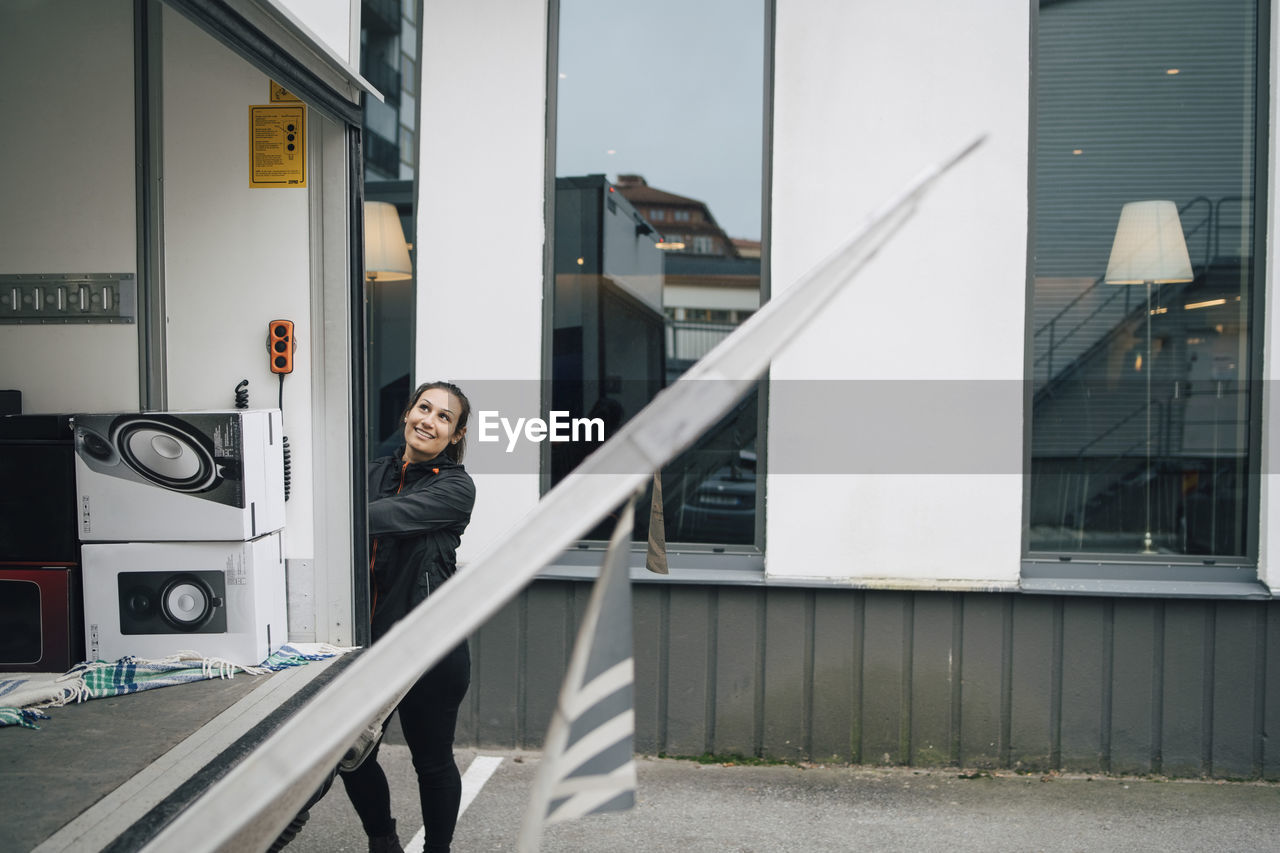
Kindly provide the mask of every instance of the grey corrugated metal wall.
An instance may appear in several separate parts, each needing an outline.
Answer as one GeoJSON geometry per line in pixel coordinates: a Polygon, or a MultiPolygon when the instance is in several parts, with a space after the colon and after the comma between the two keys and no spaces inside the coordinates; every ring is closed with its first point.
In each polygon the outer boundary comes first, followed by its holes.
{"type": "MultiPolygon", "coordinates": [[[[1278,779],[1280,752],[1265,736],[1280,723],[1280,606],[1272,602],[1034,596],[1017,594],[869,591],[642,584],[634,585],[637,752],[674,755],[729,754],[815,761],[1278,779]]],[[[458,743],[499,748],[540,748],[590,585],[585,583],[539,580],[499,613],[472,640],[473,686],[459,720],[458,743]]]]}

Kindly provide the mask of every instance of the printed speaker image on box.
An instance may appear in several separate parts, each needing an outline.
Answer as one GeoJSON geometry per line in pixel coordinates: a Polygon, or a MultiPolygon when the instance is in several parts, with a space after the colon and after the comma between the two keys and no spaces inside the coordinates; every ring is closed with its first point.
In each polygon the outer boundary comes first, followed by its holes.
{"type": "Polygon", "coordinates": [[[163,658],[185,650],[247,666],[259,664],[287,641],[287,602],[284,563],[280,533],[272,533],[247,542],[115,543],[88,544],[82,547],[85,612],[85,639],[87,658],[113,661],[128,655],[143,658],[163,658]]]}
{"type": "Polygon", "coordinates": [[[74,417],[79,536],[82,542],[148,541],[250,540],[284,526],[284,463],[282,414],[278,409],[109,414],[81,414],[74,417]]]}

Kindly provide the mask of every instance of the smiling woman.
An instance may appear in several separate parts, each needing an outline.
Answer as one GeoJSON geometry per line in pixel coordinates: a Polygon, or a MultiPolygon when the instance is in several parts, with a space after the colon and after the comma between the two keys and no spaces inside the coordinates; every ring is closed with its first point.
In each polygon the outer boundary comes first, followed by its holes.
{"type": "MultiPolygon", "coordinates": [[[[457,570],[456,552],[476,501],[474,483],[461,464],[471,406],[465,394],[454,383],[434,382],[418,386],[403,414],[403,449],[370,464],[368,481],[370,550],[371,622],[373,642],[378,642],[393,625],[452,577],[457,570]]],[[[399,720],[418,775],[420,803],[425,830],[425,850],[448,851],[461,799],[461,780],[452,752],[458,709],[470,683],[470,652],[465,640],[411,686],[398,705],[399,720]]],[[[377,745],[359,765],[339,774],[374,850],[400,851],[387,778],[377,762],[377,745]]]]}
{"type": "Polygon", "coordinates": [[[430,385],[425,388],[407,411],[404,418],[405,462],[427,462],[451,447],[458,446],[457,451],[453,455],[456,461],[461,459],[464,446],[459,446],[465,435],[468,411],[464,410],[464,403],[444,385],[430,385]]]}

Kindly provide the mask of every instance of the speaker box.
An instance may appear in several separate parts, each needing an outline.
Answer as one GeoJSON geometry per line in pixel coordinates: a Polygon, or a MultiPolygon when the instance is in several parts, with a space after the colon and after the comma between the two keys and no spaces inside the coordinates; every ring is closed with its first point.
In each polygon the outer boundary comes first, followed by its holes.
{"type": "Polygon", "coordinates": [[[75,463],[78,529],[81,542],[248,540],[283,527],[285,518],[282,418],[280,410],[243,410],[165,413],[85,414],[74,416],[75,463]]]}
{"type": "Polygon", "coordinates": [[[22,568],[0,567],[0,672],[65,672],[84,657],[78,594],[78,569],[65,567],[47,568],[22,568]]]}
{"type": "Polygon", "coordinates": [[[98,543],[82,545],[85,609],[85,635],[89,659],[115,660],[128,655],[144,658],[161,658],[186,650],[248,666],[258,664],[287,641],[285,571],[280,533],[271,533],[247,542],[98,543]]]}
{"type": "Polygon", "coordinates": [[[78,565],[79,559],[73,433],[69,415],[0,415],[0,518],[0,564],[24,564],[34,567],[78,565]]]}

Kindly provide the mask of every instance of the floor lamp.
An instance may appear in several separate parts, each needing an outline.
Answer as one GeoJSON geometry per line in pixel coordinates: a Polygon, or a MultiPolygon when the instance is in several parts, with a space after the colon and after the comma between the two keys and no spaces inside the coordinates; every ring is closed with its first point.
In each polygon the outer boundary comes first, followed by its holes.
{"type": "Polygon", "coordinates": [[[1153,285],[1193,281],[1194,277],[1177,208],[1173,201],[1156,200],[1130,202],[1123,205],[1104,280],[1109,284],[1124,285],[1146,285],[1145,317],[1146,333],[1146,355],[1141,367],[1146,379],[1146,453],[1144,554],[1155,553],[1151,528],[1152,376],[1152,344],[1151,325],[1153,285]]]}
{"type": "Polygon", "coordinates": [[[408,247],[397,208],[389,202],[368,201],[364,203],[365,273],[367,281],[382,281],[405,280],[412,277],[412,268],[408,247]]]}
{"type": "MultiPolygon", "coordinates": [[[[366,319],[366,371],[374,391],[373,397],[380,402],[373,407],[373,412],[381,413],[381,389],[384,383],[384,339],[391,341],[381,322],[382,313],[397,288],[384,286],[384,282],[405,281],[413,278],[413,268],[399,213],[394,204],[380,201],[366,201],[364,205],[364,249],[366,319]]],[[[376,432],[375,442],[383,437],[381,414],[370,413],[370,425],[376,432]]]]}

